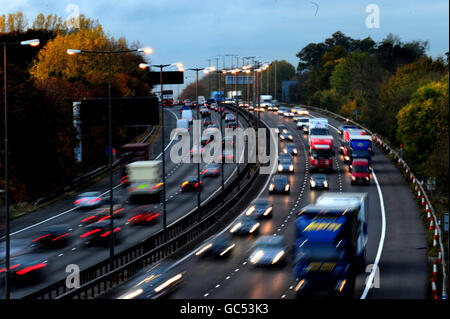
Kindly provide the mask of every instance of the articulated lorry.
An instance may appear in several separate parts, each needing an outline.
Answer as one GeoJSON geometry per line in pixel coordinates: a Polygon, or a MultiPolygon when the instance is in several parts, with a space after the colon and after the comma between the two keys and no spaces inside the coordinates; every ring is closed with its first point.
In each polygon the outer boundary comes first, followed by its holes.
{"type": "Polygon", "coordinates": [[[151,204],[160,202],[163,183],[162,182],[162,161],[138,161],[131,163],[126,166],[128,178],[128,182],[127,193],[130,204],[151,204]]]}
{"type": "Polygon", "coordinates": [[[150,158],[150,143],[130,143],[124,145],[120,147],[121,161],[121,165],[120,169],[121,175],[121,184],[124,186],[128,186],[128,175],[126,170],[126,166],[131,163],[135,161],[148,161],[150,158]]]}
{"type": "Polygon", "coordinates": [[[365,270],[365,260],[367,241],[367,227],[366,216],[368,212],[368,193],[328,193],[320,196],[314,204],[307,205],[299,211],[295,222],[296,230],[296,235],[294,247],[295,276],[296,280],[295,289],[298,297],[320,294],[343,296],[351,297],[354,290],[356,275],[365,270]]]}
{"type": "Polygon", "coordinates": [[[311,134],[309,138],[310,142],[310,148],[309,153],[311,170],[314,171],[322,169],[328,172],[333,172],[333,157],[335,153],[333,149],[333,137],[330,135],[323,135],[311,136],[311,134]]]}

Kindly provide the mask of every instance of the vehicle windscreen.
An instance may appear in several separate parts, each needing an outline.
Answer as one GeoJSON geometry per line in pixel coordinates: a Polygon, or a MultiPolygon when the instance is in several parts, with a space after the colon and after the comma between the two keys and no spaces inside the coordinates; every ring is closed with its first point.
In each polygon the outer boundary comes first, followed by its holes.
{"type": "Polygon", "coordinates": [[[314,128],[310,130],[310,134],[313,135],[329,135],[329,133],[328,129],[322,128],[314,128]]]}
{"type": "Polygon", "coordinates": [[[332,151],[329,149],[314,149],[313,151],[312,149],[312,154],[313,158],[328,158],[332,156],[332,151]]]}
{"type": "Polygon", "coordinates": [[[368,173],[369,171],[368,166],[362,166],[356,165],[358,166],[353,166],[352,169],[353,172],[364,173],[368,173]]]}

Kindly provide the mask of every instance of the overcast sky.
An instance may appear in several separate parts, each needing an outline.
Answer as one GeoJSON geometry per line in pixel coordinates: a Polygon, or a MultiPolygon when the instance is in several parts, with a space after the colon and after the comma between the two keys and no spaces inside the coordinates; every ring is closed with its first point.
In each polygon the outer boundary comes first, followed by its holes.
{"type": "MultiPolygon", "coordinates": [[[[418,1],[414,0],[373,0],[369,1],[355,0],[324,1],[318,0],[148,0],[0,0],[0,14],[21,11],[26,15],[30,24],[38,13],[55,13],[65,19],[71,14],[65,10],[72,4],[76,5],[82,14],[99,20],[106,32],[117,38],[123,36],[130,42],[138,41],[153,48],[152,63],[168,63],[182,61],[186,67],[207,67],[209,58],[214,65],[216,55],[231,54],[242,56],[259,56],[262,61],[271,61],[275,59],[284,59],[297,66],[296,53],[311,42],[321,42],[339,29],[352,38],[372,37],[377,42],[390,33],[398,35],[402,41],[417,40],[428,40],[430,48],[428,53],[435,57],[449,51],[449,0],[418,1]],[[367,28],[366,19],[372,12],[366,13],[366,7],[370,4],[376,4],[379,8],[379,28],[367,28]]],[[[194,72],[186,72],[186,82],[191,82],[195,77],[194,72]]],[[[230,57],[226,57],[226,67],[230,66],[230,57]]],[[[223,61],[221,57],[219,67],[222,67],[223,61]]]]}

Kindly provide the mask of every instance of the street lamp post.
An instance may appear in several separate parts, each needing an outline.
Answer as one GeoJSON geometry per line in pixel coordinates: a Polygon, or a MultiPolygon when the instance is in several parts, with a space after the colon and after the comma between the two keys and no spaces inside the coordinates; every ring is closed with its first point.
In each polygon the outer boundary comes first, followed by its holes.
{"type": "MultiPolygon", "coordinates": [[[[199,189],[197,191],[197,220],[200,221],[201,219],[201,193],[199,189]]],[[[197,176],[198,182],[200,185],[200,161],[201,157],[200,148],[200,144],[197,144],[197,156],[199,157],[197,163],[197,176]]],[[[198,72],[202,70],[204,70],[204,68],[188,68],[187,70],[195,71],[196,73],[196,96],[198,102],[198,72]]],[[[197,102],[197,120],[201,119],[200,118],[199,111],[199,106],[197,102]]],[[[201,134],[201,125],[200,127],[200,136],[201,134]]],[[[195,137],[195,132],[194,135],[195,137]]]]}
{"type": "Polygon", "coordinates": [[[4,84],[4,130],[5,162],[4,166],[5,172],[5,229],[6,233],[5,235],[6,239],[5,242],[6,246],[5,251],[5,266],[6,270],[5,275],[5,289],[6,299],[10,299],[10,292],[11,287],[10,282],[10,223],[9,200],[9,158],[8,151],[9,153],[8,128],[8,114],[7,91],[7,46],[28,45],[34,47],[38,46],[40,43],[40,39],[32,39],[34,40],[29,40],[18,42],[9,43],[5,42],[2,43],[4,56],[3,62],[4,84]]]}
{"type": "Polygon", "coordinates": [[[165,139],[164,120],[163,97],[163,68],[174,65],[176,65],[180,72],[183,68],[183,64],[181,63],[162,64],[158,65],[153,65],[142,63],[138,65],[140,69],[148,69],[153,66],[159,68],[160,72],[160,89],[161,111],[161,132],[162,154],[162,181],[163,185],[162,192],[163,216],[163,231],[164,241],[167,241],[168,238],[167,233],[167,224],[166,201],[166,185],[165,178],[166,180],[165,167],[165,139]]]}
{"type": "Polygon", "coordinates": [[[69,49],[65,52],[70,55],[81,54],[108,54],[108,137],[109,177],[109,190],[110,196],[109,200],[110,208],[110,239],[109,243],[110,247],[110,271],[114,270],[114,250],[115,240],[114,235],[113,190],[113,175],[112,170],[113,156],[112,133],[112,102],[111,89],[112,67],[112,63],[111,59],[113,54],[120,54],[136,52],[144,52],[145,54],[149,54],[153,53],[153,49],[148,47],[145,48],[129,50],[107,51],[87,50],[69,49]]]}

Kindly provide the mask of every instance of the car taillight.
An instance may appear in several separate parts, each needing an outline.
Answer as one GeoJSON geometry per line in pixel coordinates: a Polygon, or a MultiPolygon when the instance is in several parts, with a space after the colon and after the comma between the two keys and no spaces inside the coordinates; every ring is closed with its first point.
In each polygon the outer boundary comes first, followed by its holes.
{"type": "Polygon", "coordinates": [[[76,205],[86,201],[87,199],[86,198],[82,198],[82,199],[77,200],[73,203],[76,205]]]}
{"type": "Polygon", "coordinates": [[[101,200],[101,198],[96,198],[91,200],[87,203],[91,204],[97,202],[101,200]]]}
{"type": "Polygon", "coordinates": [[[35,242],[43,238],[50,236],[50,234],[46,234],[46,235],[41,236],[31,241],[35,242]]]}
{"type": "Polygon", "coordinates": [[[15,273],[19,274],[17,275],[22,275],[34,270],[42,268],[48,266],[44,263],[40,263],[29,267],[27,267],[15,273]]]}
{"type": "Polygon", "coordinates": [[[67,233],[56,237],[53,239],[52,240],[53,242],[58,240],[59,239],[69,235],[71,233],[67,233]]]}

